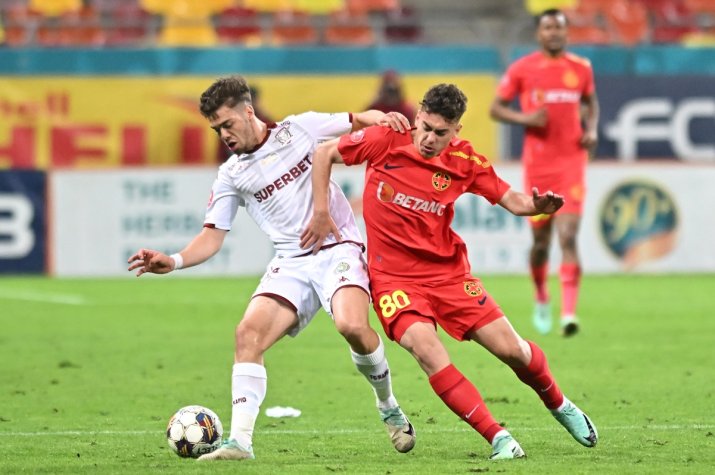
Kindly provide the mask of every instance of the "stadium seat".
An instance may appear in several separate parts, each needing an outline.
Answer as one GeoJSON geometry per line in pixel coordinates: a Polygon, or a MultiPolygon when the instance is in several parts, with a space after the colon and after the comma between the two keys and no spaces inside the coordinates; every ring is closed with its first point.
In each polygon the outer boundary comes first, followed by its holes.
{"type": "Polygon", "coordinates": [[[649,13],[652,27],[651,42],[656,43],[665,43],[680,42],[684,36],[697,30],[697,25],[694,17],[685,4],[684,0],[639,0],[649,13]]]}
{"type": "Polygon", "coordinates": [[[639,3],[627,0],[597,0],[601,7],[601,11],[607,22],[617,34],[619,42],[628,46],[633,46],[639,43],[647,41],[650,34],[650,25],[645,7],[639,3]]]}
{"type": "Polygon", "coordinates": [[[106,41],[106,36],[101,23],[99,12],[91,6],[85,6],[75,11],[67,11],[57,16],[43,17],[37,30],[36,39],[37,44],[47,47],[58,47],[91,46],[96,47],[103,46],[106,41]]]}
{"type": "Polygon", "coordinates": [[[328,14],[331,12],[345,8],[345,0],[292,0],[292,8],[301,11],[314,15],[323,15],[328,14]]]}
{"type": "Polygon", "coordinates": [[[153,41],[153,16],[141,8],[138,3],[132,2],[121,2],[121,3],[106,4],[104,12],[108,19],[108,26],[106,26],[106,34],[107,38],[106,43],[109,46],[138,46],[147,44],[153,41]]]}
{"type": "Polygon", "coordinates": [[[711,0],[684,0],[685,5],[688,9],[694,13],[698,14],[702,13],[715,15],[715,1],[711,0]]]}
{"type": "Polygon", "coordinates": [[[251,9],[260,12],[268,12],[270,13],[295,9],[294,0],[243,0],[240,5],[244,8],[251,9]]]}
{"type": "Polygon", "coordinates": [[[346,0],[345,8],[350,11],[357,12],[355,11],[368,12],[387,12],[397,10],[400,6],[399,0],[346,0]]]}
{"type": "Polygon", "coordinates": [[[613,41],[613,36],[605,25],[601,15],[600,6],[589,2],[581,2],[576,8],[563,10],[569,21],[568,35],[570,44],[608,45],[613,41]]]}
{"type": "Polygon", "coordinates": [[[82,0],[29,0],[29,5],[30,9],[42,14],[44,16],[49,16],[53,17],[61,15],[68,12],[77,11],[81,9],[83,4],[82,0]]]}
{"type": "Polygon", "coordinates": [[[387,12],[384,17],[385,22],[384,33],[385,40],[389,43],[410,43],[419,42],[423,36],[423,28],[418,14],[413,8],[404,6],[394,10],[387,12]]]}
{"type": "MultiPolygon", "coordinates": [[[[525,0],[525,8],[530,14],[534,16],[538,15],[545,10],[552,8],[557,8],[563,10],[569,9],[570,10],[576,8],[579,3],[579,0],[525,0]]],[[[580,3],[586,3],[585,1],[580,3]]]]}
{"type": "Polygon", "coordinates": [[[319,33],[312,21],[312,17],[307,12],[289,9],[273,13],[271,31],[271,40],[272,44],[277,46],[286,45],[298,45],[317,44],[319,41],[319,33]]]}
{"type": "Polygon", "coordinates": [[[0,6],[4,21],[4,44],[13,47],[19,47],[31,45],[34,41],[35,32],[39,24],[41,18],[40,14],[29,9],[26,4],[19,2],[0,6]]]}
{"type": "Polygon", "coordinates": [[[217,14],[214,19],[216,32],[218,36],[219,41],[223,43],[238,43],[250,46],[256,46],[262,43],[261,27],[258,20],[258,15],[255,10],[241,7],[230,7],[217,14]]]}
{"type": "Polygon", "coordinates": [[[324,36],[325,43],[331,45],[342,45],[369,46],[375,44],[376,40],[374,32],[369,20],[367,13],[358,11],[351,11],[348,9],[343,9],[330,14],[328,18],[328,22],[325,29],[324,36]]]}
{"type": "Polygon", "coordinates": [[[233,5],[233,0],[141,0],[141,6],[148,11],[162,16],[164,21],[159,37],[159,44],[166,46],[214,46],[217,42],[217,36],[211,21],[211,16],[233,5]]]}

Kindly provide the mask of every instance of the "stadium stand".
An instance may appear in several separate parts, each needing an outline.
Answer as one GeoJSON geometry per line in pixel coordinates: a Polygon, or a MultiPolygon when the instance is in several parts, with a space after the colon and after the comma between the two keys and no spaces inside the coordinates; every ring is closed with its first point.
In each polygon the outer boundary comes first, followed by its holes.
{"type": "Polygon", "coordinates": [[[384,12],[384,24],[383,34],[385,41],[389,43],[417,43],[423,41],[423,30],[422,21],[418,13],[414,8],[406,6],[402,6],[396,9],[384,12]]]}
{"type": "Polygon", "coordinates": [[[352,10],[346,8],[329,14],[328,21],[324,33],[324,42],[329,45],[339,45],[368,46],[374,44],[376,39],[368,14],[364,11],[357,10],[352,10]]]}
{"type": "Polygon", "coordinates": [[[212,20],[212,15],[232,6],[233,0],[203,0],[199,2],[190,0],[140,0],[141,6],[149,12],[162,16],[163,24],[158,39],[158,44],[162,46],[212,46],[218,43],[217,35],[212,20]]]}
{"type": "Polygon", "coordinates": [[[106,33],[106,45],[119,47],[126,46],[147,46],[154,42],[154,37],[155,23],[151,14],[143,9],[138,3],[131,2],[110,2],[104,5],[103,12],[108,21],[105,23],[106,33]]]}
{"type": "Polygon", "coordinates": [[[310,14],[306,11],[289,9],[273,12],[271,32],[271,43],[276,46],[287,45],[306,45],[318,43],[320,38],[318,30],[311,20],[310,14]]]}
{"type": "Polygon", "coordinates": [[[2,0],[0,4],[1,43],[9,47],[49,46],[74,47],[120,46],[141,47],[154,45],[167,46],[211,46],[220,44],[261,45],[363,45],[406,43],[463,44],[495,44],[503,50],[514,44],[533,43],[533,13],[549,7],[563,8],[570,20],[570,40],[572,44],[611,45],[665,44],[708,45],[715,41],[715,0],[481,0],[475,3],[458,0],[270,0],[2,0]]]}
{"type": "Polygon", "coordinates": [[[242,44],[248,46],[258,46],[263,43],[262,34],[262,30],[259,19],[258,12],[254,9],[236,6],[232,6],[217,13],[214,18],[214,22],[219,42],[226,44],[242,44]]]}

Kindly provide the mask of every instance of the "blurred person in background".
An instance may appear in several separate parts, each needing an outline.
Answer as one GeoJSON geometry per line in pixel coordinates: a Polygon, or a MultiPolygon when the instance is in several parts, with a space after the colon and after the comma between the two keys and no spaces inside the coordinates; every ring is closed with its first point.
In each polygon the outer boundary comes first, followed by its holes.
{"type": "Polygon", "coordinates": [[[385,113],[392,112],[397,112],[407,117],[412,124],[415,119],[416,109],[405,97],[402,81],[398,73],[393,70],[388,70],[383,73],[377,94],[373,101],[366,107],[366,110],[378,110],[385,113]]]}
{"type": "Polygon", "coordinates": [[[586,189],[585,184],[585,171],[590,152],[596,147],[599,108],[591,64],[588,60],[566,51],[567,37],[567,19],[559,9],[549,9],[535,17],[537,40],[541,49],[518,60],[509,66],[501,80],[489,113],[495,120],[525,126],[522,160],[524,169],[524,189],[538,188],[551,190],[565,197],[565,205],[554,215],[540,215],[529,218],[534,239],[529,257],[530,271],[535,287],[535,302],[533,322],[539,333],[546,334],[553,328],[548,283],[549,253],[553,232],[555,227],[562,256],[559,273],[561,285],[561,313],[560,324],[562,335],[571,336],[578,332],[579,326],[576,311],[581,272],[577,241],[586,189]],[[520,104],[520,111],[509,106],[518,96],[520,104]]]}
{"type": "Polygon", "coordinates": [[[563,203],[563,197],[547,191],[541,195],[535,187],[528,195],[515,190],[498,177],[489,160],[475,151],[470,143],[457,136],[462,127],[460,120],[466,109],[467,97],[454,84],[438,84],[426,92],[410,133],[400,133],[381,127],[372,127],[320,144],[314,155],[312,180],[313,184],[314,215],[302,237],[302,248],[320,249],[325,238],[341,240],[341,232],[332,219],[329,203],[329,186],[332,163],[351,165],[366,164],[364,196],[365,220],[368,242],[368,259],[373,305],[387,336],[411,354],[427,376],[432,389],[449,408],[492,445],[491,460],[520,458],[525,456],[521,447],[504,426],[495,420],[478,390],[453,363],[437,332],[437,325],[457,341],[474,341],[511,368],[518,378],[535,392],[558,422],[583,446],[594,447],[599,436],[590,419],[563,394],[549,368],[545,354],[538,345],[519,336],[499,306],[470,268],[465,242],[451,228],[457,198],[467,193],[478,195],[518,216],[555,213],[563,203]]]}
{"type": "MultiPolygon", "coordinates": [[[[223,459],[240,460],[254,458],[252,439],[255,423],[267,391],[267,373],[264,364],[264,353],[285,335],[295,336],[307,326],[321,307],[333,318],[336,328],[349,344],[353,362],[373,388],[380,418],[385,424],[393,446],[400,452],[408,452],[415,445],[415,432],[392,392],[390,371],[381,338],[368,324],[369,288],[363,241],[347,200],[337,184],[331,183],[330,208],[345,240],[328,242],[316,255],[300,248],[300,235],[312,215],[312,156],[319,142],[372,125],[390,126],[402,131],[409,127],[408,119],[395,113],[385,114],[375,110],[358,113],[307,113],[291,115],[278,124],[262,122],[255,113],[248,84],[242,76],[217,79],[201,96],[200,111],[233,154],[220,168],[211,190],[203,229],[183,250],[170,256],[155,250],[141,249],[128,260],[130,271],[137,270],[137,277],[147,273],[164,274],[203,263],[219,251],[239,208],[243,207],[274,243],[275,253],[235,332],[235,352],[232,373],[232,414],[229,438],[216,451],[200,456],[199,461],[223,459]]],[[[314,375],[319,381],[327,375],[314,375]]]]}

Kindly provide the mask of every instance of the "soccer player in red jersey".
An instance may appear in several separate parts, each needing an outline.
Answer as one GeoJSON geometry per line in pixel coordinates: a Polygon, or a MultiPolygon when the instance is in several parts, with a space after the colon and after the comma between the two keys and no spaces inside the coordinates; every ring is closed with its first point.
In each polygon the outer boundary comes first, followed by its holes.
{"type": "Polygon", "coordinates": [[[565,197],[565,204],[556,215],[538,215],[530,218],[533,235],[533,245],[530,252],[530,269],[536,292],[534,316],[534,324],[541,333],[548,333],[552,327],[547,281],[549,252],[554,226],[557,233],[562,256],[560,271],[562,305],[561,310],[561,331],[564,336],[570,336],[578,332],[578,322],[575,314],[580,280],[581,268],[577,247],[577,235],[580,223],[585,192],[585,170],[589,153],[596,145],[599,107],[596,95],[592,68],[588,60],[566,51],[567,33],[567,21],[565,15],[557,9],[549,9],[536,17],[536,36],[541,49],[518,60],[508,68],[501,81],[490,111],[493,119],[525,126],[525,137],[523,145],[524,186],[551,190],[565,197]],[[521,111],[510,108],[510,103],[518,96],[521,111]]]}
{"type": "Polygon", "coordinates": [[[318,250],[329,233],[339,240],[339,232],[329,212],[328,187],[332,163],[367,164],[363,202],[368,244],[368,259],[373,305],[387,335],[412,354],[428,377],[432,388],[448,407],[477,431],[492,445],[492,459],[522,458],[525,454],[517,442],[492,416],[478,390],[453,364],[436,331],[437,324],[458,341],[470,340],[478,343],[512,368],[518,378],[533,389],[558,421],[584,446],[594,447],[598,437],[595,427],[587,416],[564,396],[550,371],[544,353],[535,343],[525,341],[518,335],[479,279],[471,274],[465,243],[450,227],[454,214],[454,202],[464,193],[477,194],[517,215],[552,214],[563,205],[563,197],[549,191],[541,195],[536,188],[528,195],[514,190],[497,176],[488,159],[474,151],[470,143],[457,137],[467,98],[455,85],[440,84],[431,88],[424,96],[411,133],[393,132],[387,129],[372,127],[320,144],[313,157],[313,183],[314,215],[302,235],[301,247],[318,250]]]}

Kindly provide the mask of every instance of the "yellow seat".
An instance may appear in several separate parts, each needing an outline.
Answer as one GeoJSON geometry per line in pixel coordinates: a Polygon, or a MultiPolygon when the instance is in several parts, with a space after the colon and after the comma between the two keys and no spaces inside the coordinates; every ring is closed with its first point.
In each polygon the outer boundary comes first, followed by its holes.
{"type": "Polygon", "coordinates": [[[576,8],[579,0],[525,0],[525,6],[528,12],[533,15],[537,15],[548,9],[554,8],[561,9],[571,9],[576,8]]]}
{"type": "Polygon", "coordinates": [[[82,6],[82,0],[30,0],[29,5],[30,9],[38,12],[45,16],[58,16],[67,12],[80,10],[82,6]]]}
{"type": "Polygon", "coordinates": [[[233,0],[140,0],[142,7],[149,12],[164,16],[164,23],[158,39],[159,44],[166,46],[212,46],[218,43],[217,35],[212,23],[212,16],[233,5],[233,0]]]}

